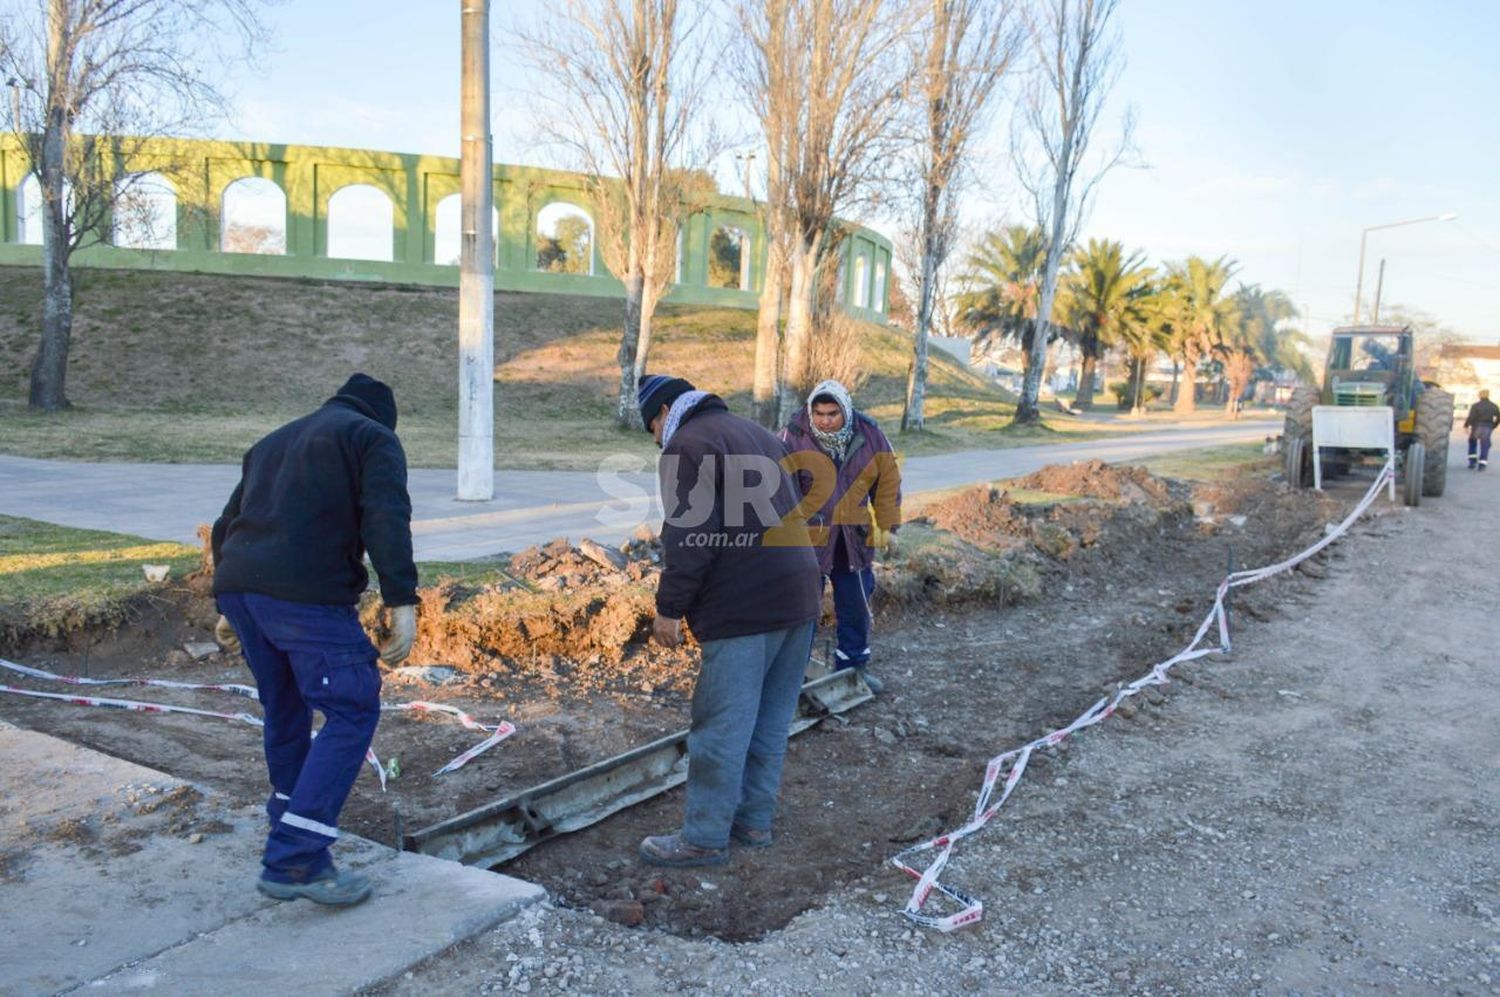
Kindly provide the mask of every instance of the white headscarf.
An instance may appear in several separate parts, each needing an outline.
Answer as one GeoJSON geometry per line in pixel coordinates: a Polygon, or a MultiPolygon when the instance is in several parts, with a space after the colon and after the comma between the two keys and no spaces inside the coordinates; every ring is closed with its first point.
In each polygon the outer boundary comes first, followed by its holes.
{"type": "Polygon", "coordinates": [[[808,396],[806,406],[811,431],[820,448],[836,461],[842,461],[847,453],[854,429],[854,410],[849,392],[838,380],[828,379],[817,384],[808,396]],[[812,407],[815,399],[823,396],[832,397],[841,408],[844,418],[841,428],[831,433],[819,430],[813,418],[812,407]]]}

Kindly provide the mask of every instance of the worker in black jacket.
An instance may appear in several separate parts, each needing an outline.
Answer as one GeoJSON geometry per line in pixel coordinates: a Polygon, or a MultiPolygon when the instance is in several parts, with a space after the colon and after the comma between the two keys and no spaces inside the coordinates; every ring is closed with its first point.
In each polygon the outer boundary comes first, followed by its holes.
{"type": "Polygon", "coordinates": [[[702,648],[702,662],[694,691],[687,744],[689,757],[684,820],[680,832],[646,838],[638,849],[645,862],[667,866],[719,865],[727,861],[730,840],[749,847],[769,846],[789,728],[799,695],[821,599],[821,579],[804,521],[792,516],[800,495],[783,462],[788,458],[784,445],[760,425],[732,414],[719,396],[697,390],[684,379],[655,375],[643,378],[638,393],[643,423],[662,448],[660,475],[665,519],[662,531],[663,567],[656,598],[655,638],[666,647],[680,645],[684,619],[702,648]]]}
{"type": "Polygon", "coordinates": [[[241,649],[256,679],[264,715],[264,745],[272,792],[266,807],[271,826],[257,889],[268,896],[341,906],[362,902],[372,889],[364,876],[334,869],[329,847],[338,836],[337,819],[364,760],[379,719],[381,681],[374,648],[360,624],[356,605],[369,582],[363,560],[367,551],[379,577],[382,599],[392,611],[392,636],[378,656],[390,665],[406,659],[415,635],[417,574],[413,563],[405,454],[395,434],[397,411],[391,388],[363,374],[355,374],[319,409],[276,430],[255,444],[243,458],[242,477],[213,528],[214,590],[221,615],[216,636],[229,650],[241,649]],[[310,735],[313,709],[325,716],[316,740],[310,735]]]}
{"type": "Polygon", "coordinates": [[[1490,400],[1490,392],[1486,389],[1479,392],[1479,400],[1470,407],[1464,426],[1469,431],[1468,446],[1468,469],[1484,470],[1487,466],[1492,434],[1497,424],[1500,424],[1500,407],[1490,400]]]}

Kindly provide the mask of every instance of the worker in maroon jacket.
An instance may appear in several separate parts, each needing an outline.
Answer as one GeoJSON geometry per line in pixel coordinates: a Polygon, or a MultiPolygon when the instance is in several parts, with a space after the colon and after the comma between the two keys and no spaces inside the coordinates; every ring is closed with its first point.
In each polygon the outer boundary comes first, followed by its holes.
{"type": "Polygon", "coordinates": [[[685,816],[680,832],[645,838],[638,849],[645,862],[667,866],[719,865],[727,861],[730,840],[753,848],[772,844],[772,827],[789,730],[806,668],[820,600],[818,566],[803,525],[790,516],[798,502],[798,489],[781,463],[787,452],[777,438],[757,424],[730,413],[723,400],[680,379],[654,374],[642,379],[638,395],[643,423],[661,448],[660,477],[665,519],[661,536],[664,562],[656,599],[655,638],[668,648],[681,644],[684,620],[702,647],[702,662],[692,701],[685,816]]]}
{"type": "Polygon", "coordinates": [[[892,446],[876,422],[854,407],[848,390],[837,380],[824,380],[810,391],[805,409],[797,414],[780,435],[791,451],[801,456],[799,479],[805,495],[823,494],[823,506],[808,520],[823,575],[832,586],[836,621],[835,668],[856,668],[873,691],[880,694],[884,685],[866,670],[872,655],[870,636],[872,617],[869,602],[875,587],[873,567],[876,550],[892,551],[901,521],[901,477],[892,446]]]}

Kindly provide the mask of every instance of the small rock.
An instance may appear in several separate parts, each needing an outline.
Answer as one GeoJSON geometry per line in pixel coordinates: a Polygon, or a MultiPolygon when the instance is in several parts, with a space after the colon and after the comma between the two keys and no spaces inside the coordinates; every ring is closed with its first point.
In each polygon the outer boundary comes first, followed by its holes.
{"type": "Polygon", "coordinates": [[[200,844],[204,839],[204,835],[200,832],[191,833],[187,839],[190,844],[200,844]]]}
{"type": "Polygon", "coordinates": [[[639,926],[645,919],[645,907],[639,900],[602,899],[592,903],[592,910],[601,917],[616,923],[629,927],[639,926]]]}
{"type": "Polygon", "coordinates": [[[183,650],[194,660],[201,660],[219,652],[219,646],[216,642],[208,641],[206,642],[188,642],[183,645],[183,650]]]}
{"type": "Polygon", "coordinates": [[[896,735],[886,728],[880,727],[873,728],[873,735],[876,740],[885,745],[893,745],[897,743],[898,739],[896,735]]]}

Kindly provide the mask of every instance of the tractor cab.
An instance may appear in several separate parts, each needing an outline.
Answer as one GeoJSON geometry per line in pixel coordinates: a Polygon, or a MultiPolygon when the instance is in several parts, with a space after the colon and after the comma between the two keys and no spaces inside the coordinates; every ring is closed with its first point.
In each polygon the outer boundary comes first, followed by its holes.
{"type": "Polygon", "coordinates": [[[1409,326],[1367,326],[1362,327],[1341,327],[1333,331],[1321,400],[1324,405],[1349,406],[1391,406],[1397,414],[1398,432],[1413,432],[1412,417],[1422,385],[1415,376],[1413,333],[1409,326]]]}

